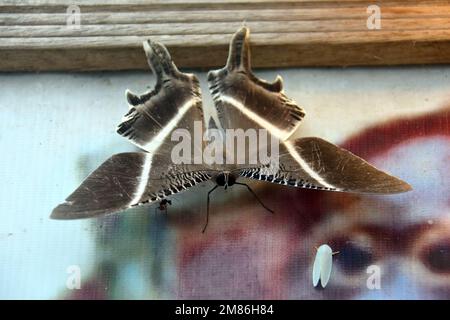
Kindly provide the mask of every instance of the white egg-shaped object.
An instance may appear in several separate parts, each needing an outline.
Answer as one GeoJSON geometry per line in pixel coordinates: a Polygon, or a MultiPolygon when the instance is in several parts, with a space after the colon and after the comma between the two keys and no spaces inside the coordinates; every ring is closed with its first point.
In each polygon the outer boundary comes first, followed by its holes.
{"type": "Polygon", "coordinates": [[[332,260],[333,252],[330,246],[323,244],[317,250],[317,251],[313,266],[313,284],[315,288],[318,284],[320,279],[321,287],[325,288],[330,278],[331,273],[332,269],[332,260]]]}

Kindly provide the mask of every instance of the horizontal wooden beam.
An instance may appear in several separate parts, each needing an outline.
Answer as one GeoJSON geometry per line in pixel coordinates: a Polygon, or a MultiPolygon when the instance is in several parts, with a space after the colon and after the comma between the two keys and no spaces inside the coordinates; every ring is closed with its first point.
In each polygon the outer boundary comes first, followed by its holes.
{"type": "Polygon", "coordinates": [[[381,11],[381,30],[371,30],[367,29],[367,8],[373,1],[350,0],[330,1],[323,0],[309,1],[230,0],[212,1],[200,0],[122,1],[110,0],[76,1],[80,6],[80,28],[67,27],[68,15],[64,12],[73,1],[64,0],[58,1],[27,0],[19,2],[6,0],[0,2],[0,71],[88,70],[119,70],[147,68],[141,42],[150,37],[167,45],[176,63],[181,67],[196,67],[209,68],[223,65],[226,58],[228,43],[232,33],[244,23],[250,28],[253,64],[257,67],[323,66],[382,65],[450,63],[450,1],[378,1],[381,11]]]}

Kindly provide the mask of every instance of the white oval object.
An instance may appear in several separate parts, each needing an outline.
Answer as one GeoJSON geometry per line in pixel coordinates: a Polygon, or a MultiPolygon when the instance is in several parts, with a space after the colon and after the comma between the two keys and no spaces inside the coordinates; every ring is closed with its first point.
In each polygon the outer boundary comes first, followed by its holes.
{"type": "Polygon", "coordinates": [[[332,257],[333,253],[331,247],[325,244],[323,244],[318,248],[313,266],[313,284],[315,288],[318,284],[320,279],[321,285],[324,289],[327,284],[330,278],[332,267],[332,257]]]}

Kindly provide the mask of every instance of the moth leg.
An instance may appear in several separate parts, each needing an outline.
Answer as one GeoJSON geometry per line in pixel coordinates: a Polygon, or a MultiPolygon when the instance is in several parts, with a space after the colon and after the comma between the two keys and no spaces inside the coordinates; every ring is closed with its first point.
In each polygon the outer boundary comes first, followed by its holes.
{"type": "Polygon", "coordinates": [[[256,193],[252,190],[250,186],[244,183],[235,182],[235,184],[240,185],[248,187],[247,188],[253,195],[262,206],[263,207],[268,211],[273,214],[274,212],[274,211],[266,206],[259,198],[256,193]]]}
{"type": "Polygon", "coordinates": [[[165,211],[166,215],[168,211],[168,205],[172,205],[172,201],[171,200],[167,200],[167,202],[165,207],[165,211]]]}
{"type": "Polygon", "coordinates": [[[162,201],[159,202],[157,207],[155,207],[155,216],[157,213],[157,211],[161,212],[163,211],[162,206],[162,201]]]}
{"type": "Polygon", "coordinates": [[[206,222],[202,231],[202,233],[204,233],[208,224],[209,218],[209,209],[210,205],[209,207],[210,201],[210,194],[219,186],[217,185],[211,189],[208,193],[207,198],[207,209],[206,222]]]}

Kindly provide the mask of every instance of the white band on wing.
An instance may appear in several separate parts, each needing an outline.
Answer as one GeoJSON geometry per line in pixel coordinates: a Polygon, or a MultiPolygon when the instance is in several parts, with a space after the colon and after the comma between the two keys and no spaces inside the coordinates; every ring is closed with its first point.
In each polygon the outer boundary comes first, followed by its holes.
{"type": "Polygon", "coordinates": [[[233,98],[228,96],[222,95],[218,99],[236,108],[242,112],[246,116],[250,119],[256,122],[261,127],[266,129],[267,131],[278,139],[282,141],[286,140],[290,136],[292,132],[287,132],[278,128],[246,107],[239,101],[233,98]]]}
{"type": "Polygon", "coordinates": [[[142,166],[142,171],[139,179],[139,183],[135,193],[134,194],[133,198],[131,201],[129,206],[131,206],[135,205],[139,203],[145,191],[150,178],[150,170],[151,170],[153,154],[149,153],[146,153],[144,162],[142,166]]]}
{"type": "Polygon", "coordinates": [[[314,179],[325,187],[328,188],[333,189],[337,189],[336,187],[326,182],[324,178],[323,178],[307,164],[297,151],[290,141],[285,141],[284,143],[287,149],[291,155],[299,165],[310,177],[314,179]]]}
{"type": "Polygon", "coordinates": [[[180,121],[192,106],[194,106],[201,101],[198,97],[194,97],[181,106],[178,110],[177,114],[163,127],[161,129],[155,137],[150,141],[143,145],[137,145],[140,147],[149,152],[157,151],[163,143],[171,132],[175,129],[180,121]]]}

